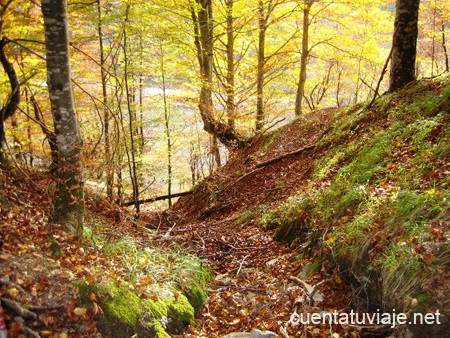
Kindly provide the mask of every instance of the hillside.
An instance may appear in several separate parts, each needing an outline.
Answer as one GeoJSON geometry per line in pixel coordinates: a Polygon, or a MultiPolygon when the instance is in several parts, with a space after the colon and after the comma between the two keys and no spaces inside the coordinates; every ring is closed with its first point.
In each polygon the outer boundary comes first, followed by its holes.
{"type": "Polygon", "coordinates": [[[266,135],[255,138],[247,148],[232,155],[228,163],[196,187],[193,193],[182,198],[168,211],[143,213],[138,220],[133,220],[133,210],[113,205],[87,191],[86,232],[83,245],[46,223],[53,184],[49,175],[29,169],[1,168],[0,239],[3,245],[0,254],[0,294],[10,336],[55,337],[127,337],[136,333],[149,337],[217,337],[236,331],[269,330],[285,337],[334,337],[387,336],[392,334],[391,325],[341,324],[293,325],[292,313],[370,312],[404,313],[410,317],[416,313],[440,314],[440,325],[397,325],[394,333],[400,337],[444,337],[449,330],[450,267],[450,80],[444,78],[421,81],[396,94],[382,95],[369,110],[363,104],[341,109],[326,109],[312,113],[266,135]],[[317,285],[313,304],[304,299],[304,289],[317,285]],[[17,304],[25,305],[30,314],[18,313],[17,304]]]}
{"type": "MultiPolygon", "coordinates": [[[[275,274],[287,282],[290,275],[300,273],[315,283],[329,277],[325,289],[331,299],[321,306],[329,311],[343,305],[336,294],[329,291],[343,286],[333,284],[337,276],[344,278],[352,290],[347,299],[349,308],[365,311],[405,312],[442,313],[445,324],[401,327],[396,330],[409,330],[417,337],[436,337],[448,331],[449,272],[450,256],[449,233],[450,227],[449,196],[450,180],[450,84],[448,79],[421,81],[397,94],[384,95],[368,110],[363,104],[338,110],[333,109],[318,111],[266,136],[256,140],[249,148],[233,157],[228,164],[199,186],[192,195],[182,198],[170,212],[177,214],[177,229],[184,223],[193,230],[193,235],[226,254],[234,256],[234,264],[224,266],[221,260],[218,264],[219,272],[232,276],[236,270],[258,267],[259,276],[268,274],[264,261],[270,261],[270,253],[261,259],[264,243],[253,242],[246,232],[257,227],[278,240],[287,241],[304,263],[308,258],[306,273],[298,267],[288,270],[298,262],[290,252],[290,264],[282,259],[274,263],[275,274]],[[216,232],[225,233],[221,242],[207,243],[207,237],[216,232]]],[[[261,318],[254,314],[255,321],[251,323],[257,326],[261,318]]],[[[247,308],[243,300],[237,307],[247,308]]]]}

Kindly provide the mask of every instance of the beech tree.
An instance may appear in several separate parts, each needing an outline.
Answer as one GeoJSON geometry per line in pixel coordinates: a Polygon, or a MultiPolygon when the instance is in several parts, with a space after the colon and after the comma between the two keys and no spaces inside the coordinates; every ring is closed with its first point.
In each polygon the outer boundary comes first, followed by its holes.
{"type": "Polygon", "coordinates": [[[62,224],[66,230],[81,237],[83,232],[84,206],[81,157],[82,153],[82,141],[75,109],[71,81],[67,17],[66,0],[42,0],[42,11],[44,18],[46,49],[47,81],[53,119],[58,146],[58,166],[56,176],[56,189],[54,195],[50,217],[50,222],[62,224]]]}
{"type": "Polygon", "coordinates": [[[418,28],[418,19],[420,0],[396,0],[396,13],[394,29],[390,79],[389,92],[393,92],[402,88],[407,84],[415,80],[415,64],[416,60],[418,28]]]}
{"type": "Polygon", "coordinates": [[[215,118],[214,113],[214,107],[212,97],[213,54],[213,46],[214,40],[213,31],[212,0],[195,0],[195,3],[191,3],[191,14],[194,31],[194,41],[196,48],[198,61],[200,68],[200,76],[202,83],[199,100],[199,110],[204,126],[205,131],[213,135],[227,147],[242,147],[245,143],[245,139],[237,133],[235,129],[226,122],[215,118]]]}
{"type": "MultiPolygon", "coordinates": [[[[0,42],[0,62],[2,65],[5,72],[8,76],[10,83],[11,88],[11,92],[6,103],[0,110],[0,161],[3,155],[2,150],[3,142],[5,137],[4,126],[4,121],[8,118],[12,116],[15,112],[19,104],[21,95],[20,92],[20,85],[18,77],[13,65],[8,59],[5,52],[5,47],[8,42],[7,38],[4,36],[0,42]]],[[[3,16],[8,7],[12,2],[12,0],[8,0],[0,9],[0,37],[2,34],[3,20],[3,16]]]]}
{"type": "Polygon", "coordinates": [[[301,115],[302,111],[302,103],[303,97],[305,93],[305,85],[307,76],[306,72],[309,53],[309,27],[311,23],[310,18],[310,13],[314,0],[304,0],[303,7],[303,17],[302,36],[300,68],[299,81],[297,86],[295,106],[295,115],[297,116],[301,115]]]}

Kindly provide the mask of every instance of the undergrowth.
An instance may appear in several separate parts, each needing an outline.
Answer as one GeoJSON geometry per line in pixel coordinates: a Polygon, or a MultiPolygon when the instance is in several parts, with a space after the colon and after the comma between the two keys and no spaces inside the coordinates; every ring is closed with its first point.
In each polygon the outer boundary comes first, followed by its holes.
{"type": "Polygon", "coordinates": [[[435,82],[424,82],[396,94],[389,94],[380,98],[370,110],[357,106],[342,110],[334,116],[335,120],[332,130],[317,143],[316,148],[327,151],[317,160],[310,182],[287,201],[273,210],[265,212],[258,221],[261,226],[279,228],[274,238],[291,240],[301,252],[310,243],[315,243],[315,253],[339,261],[359,258],[365,260],[367,278],[371,278],[376,286],[384,290],[382,302],[387,307],[405,307],[404,298],[419,297],[424,281],[439,270],[438,262],[442,262],[450,250],[448,241],[441,230],[437,229],[437,218],[450,208],[449,156],[450,152],[450,118],[449,114],[450,86],[448,79],[442,79],[435,82]],[[361,243],[371,242],[370,250],[362,254],[361,243]],[[291,233],[302,237],[298,242],[291,233]]]}

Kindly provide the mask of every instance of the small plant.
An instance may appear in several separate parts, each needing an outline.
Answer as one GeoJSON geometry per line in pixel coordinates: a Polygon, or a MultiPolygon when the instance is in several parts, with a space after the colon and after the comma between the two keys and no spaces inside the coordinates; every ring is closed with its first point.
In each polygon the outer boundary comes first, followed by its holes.
{"type": "Polygon", "coordinates": [[[377,266],[382,278],[382,286],[384,293],[385,302],[391,305],[396,304],[398,309],[402,309],[404,299],[413,296],[421,291],[421,286],[424,281],[425,275],[421,273],[424,269],[424,265],[419,254],[414,253],[410,248],[406,242],[394,243],[384,251],[384,254],[373,264],[377,266]]]}
{"type": "Polygon", "coordinates": [[[282,129],[281,128],[276,130],[270,135],[270,137],[267,141],[263,146],[262,148],[262,152],[264,153],[269,149],[273,142],[275,142],[278,137],[279,136],[282,129]]]}

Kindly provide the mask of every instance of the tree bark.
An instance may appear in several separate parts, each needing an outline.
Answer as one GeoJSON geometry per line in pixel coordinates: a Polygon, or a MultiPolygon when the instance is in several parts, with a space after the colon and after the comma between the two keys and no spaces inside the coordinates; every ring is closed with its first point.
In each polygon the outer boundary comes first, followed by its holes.
{"type": "Polygon", "coordinates": [[[102,89],[103,117],[104,146],[106,167],[105,169],[106,175],[106,193],[108,198],[112,201],[113,197],[114,174],[113,167],[113,153],[111,148],[110,133],[110,112],[108,106],[109,102],[107,88],[107,82],[106,61],[105,50],[103,42],[104,37],[103,30],[102,11],[101,0],[96,0],[97,12],[97,31],[99,43],[100,69],[102,89]]]}
{"type": "Polygon", "coordinates": [[[449,63],[449,56],[447,50],[446,40],[445,31],[445,24],[444,19],[441,24],[441,34],[442,38],[441,42],[444,54],[445,70],[447,72],[449,72],[450,68],[449,63]]]}
{"type": "Polygon", "coordinates": [[[46,46],[47,80],[55,131],[58,145],[58,165],[56,177],[56,189],[54,194],[50,216],[50,222],[62,224],[68,232],[76,234],[81,239],[83,233],[84,211],[84,193],[82,177],[82,164],[81,160],[83,143],[79,128],[73,97],[71,81],[67,15],[66,0],[42,0],[42,11],[44,19],[46,46]]]}
{"type": "Polygon", "coordinates": [[[51,173],[55,173],[58,167],[58,152],[57,137],[54,131],[50,130],[46,125],[44,121],[42,111],[41,111],[37,102],[34,96],[32,94],[31,98],[31,102],[33,106],[34,114],[36,120],[40,126],[42,131],[46,137],[49,143],[52,162],[49,169],[51,173]]]}
{"type": "Polygon", "coordinates": [[[307,75],[307,65],[309,54],[309,35],[310,17],[310,13],[313,2],[313,0],[304,0],[303,16],[302,39],[302,49],[300,62],[300,66],[299,81],[297,87],[295,106],[295,115],[298,116],[302,114],[302,105],[303,99],[305,92],[305,87],[307,75]]]}
{"type": "Polygon", "coordinates": [[[191,6],[191,13],[194,29],[194,41],[197,51],[197,56],[200,68],[200,76],[202,83],[199,100],[199,110],[204,126],[205,131],[215,136],[228,148],[236,147],[241,148],[246,144],[245,139],[235,131],[235,129],[226,122],[218,120],[214,117],[214,109],[212,97],[212,89],[213,51],[213,29],[212,6],[212,0],[195,0],[197,7],[191,6]]]}
{"type": "Polygon", "coordinates": [[[394,92],[399,90],[409,83],[416,80],[415,67],[417,47],[418,25],[418,19],[420,0],[396,0],[396,14],[394,27],[392,56],[389,92],[394,92]]]}
{"type": "Polygon", "coordinates": [[[226,25],[227,41],[226,45],[227,65],[226,88],[227,97],[226,100],[226,110],[228,121],[230,128],[235,128],[235,121],[236,115],[235,108],[235,72],[234,49],[234,44],[235,40],[234,35],[234,16],[233,14],[234,0],[225,0],[227,13],[226,20],[226,25]]]}
{"type": "MultiPolygon", "coordinates": [[[[130,139],[130,143],[129,148],[126,142],[126,152],[128,163],[129,173],[132,185],[133,198],[136,202],[135,206],[137,216],[140,212],[140,206],[138,202],[140,193],[139,187],[138,166],[137,159],[138,153],[136,137],[137,136],[136,119],[136,113],[134,101],[133,75],[130,69],[131,62],[128,57],[128,31],[129,13],[132,6],[128,4],[126,7],[126,11],[124,25],[122,33],[123,37],[123,43],[122,45],[124,61],[124,81],[126,97],[126,104],[128,116],[128,131],[130,139]]],[[[121,120],[123,132],[125,137],[126,134],[123,125],[123,119],[121,120]]]]}
{"type": "Polygon", "coordinates": [[[13,65],[7,58],[5,53],[4,48],[8,40],[4,37],[0,42],[0,61],[2,65],[4,70],[7,74],[10,82],[11,90],[11,94],[6,104],[0,111],[0,152],[2,153],[3,142],[5,139],[4,121],[15,113],[20,102],[21,95],[20,88],[20,83],[16,72],[13,65]]]}
{"type": "Polygon", "coordinates": [[[265,115],[264,106],[264,90],[265,68],[265,41],[267,26],[268,16],[265,12],[264,2],[260,0],[258,2],[258,46],[257,77],[256,81],[257,89],[256,116],[255,129],[257,132],[261,131],[264,125],[264,119],[265,115]]]}

